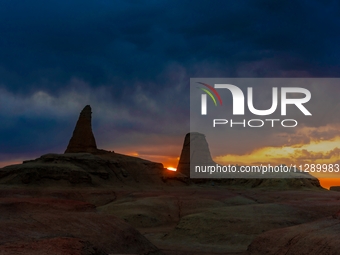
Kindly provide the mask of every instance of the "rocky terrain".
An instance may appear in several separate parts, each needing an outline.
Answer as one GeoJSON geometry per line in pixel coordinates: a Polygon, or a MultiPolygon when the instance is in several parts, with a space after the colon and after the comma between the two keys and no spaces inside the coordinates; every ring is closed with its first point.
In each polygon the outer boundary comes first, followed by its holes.
{"type": "MultiPolygon", "coordinates": [[[[0,247],[1,254],[18,254],[17,250],[24,251],[28,254],[314,254],[323,249],[333,251],[338,249],[337,237],[339,220],[335,213],[340,209],[340,192],[312,189],[288,190],[255,188],[251,189],[239,187],[212,186],[208,184],[186,184],[174,181],[161,186],[147,184],[134,187],[128,185],[108,187],[61,187],[1,185],[0,194],[0,234],[1,238],[0,247]],[[307,253],[301,253],[301,247],[308,247],[307,253]],[[47,248],[51,253],[46,253],[47,248]]],[[[317,254],[337,254],[335,253],[322,253],[317,254]]]]}
{"type": "Polygon", "coordinates": [[[261,255],[266,254],[290,255],[295,254],[309,255],[324,254],[339,254],[340,247],[340,243],[338,236],[340,229],[340,221],[339,212],[337,214],[306,223],[291,227],[273,230],[264,233],[256,237],[248,248],[248,253],[261,255]]]}
{"type": "MultiPolygon", "coordinates": [[[[91,128],[91,108],[87,105],[80,115],[76,127],[65,154],[48,154],[22,164],[4,167],[0,171],[0,254],[11,255],[17,254],[90,255],[121,254],[207,255],[218,254],[338,254],[339,248],[338,236],[340,223],[340,192],[322,189],[316,178],[268,179],[231,179],[222,182],[207,179],[194,181],[188,177],[188,163],[190,163],[190,133],[186,136],[179,164],[179,171],[174,172],[164,169],[162,164],[98,149],[91,128]]],[[[200,155],[212,160],[208,149],[208,143],[202,134],[194,133],[200,144],[206,144],[198,150],[200,155]]]]}
{"type": "Polygon", "coordinates": [[[75,186],[102,187],[120,184],[125,184],[138,185],[138,183],[147,183],[158,184],[162,183],[162,174],[164,171],[162,164],[124,155],[109,152],[104,155],[96,155],[88,153],[47,154],[33,160],[26,161],[22,164],[14,165],[5,167],[0,170],[0,184],[24,185],[28,186],[32,185],[37,186],[75,186]]]}

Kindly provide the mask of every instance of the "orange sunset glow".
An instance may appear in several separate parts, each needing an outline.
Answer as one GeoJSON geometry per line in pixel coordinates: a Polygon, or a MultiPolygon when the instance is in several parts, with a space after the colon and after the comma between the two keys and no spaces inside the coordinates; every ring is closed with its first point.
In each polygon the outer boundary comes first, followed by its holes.
{"type": "Polygon", "coordinates": [[[170,155],[157,155],[151,151],[149,152],[151,153],[143,153],[124,149],[117,151],[117,153],[121,153],[127,155],[141,158],[155,162],[159,162],[163,164],[165,168],[169,169],[170,170],[174,171],[178,170],[176,168],[178,164],[179,158],[179,154],[178,151],[180,151],[180,147],[176,148],[170,148],[174,151],[168,151],[170,155]],[[174,155],[178,155],[178,156],[174,156],[174,155]]]}
{"type": "Polygon", "coordinates": [[[178,168],[171,167],[167,167],[168,170],[172,171],[176,171],[177,169],[178,168]]]}
{"type": "Polygon", "coordinates": [[[259,162],[263,162],[277,164],[294,164],[298,165],[307,163],[322,164],[326,164],[335,163],[340,160],[340,150],[338,147],[340,143],[340,137],[338,136],[332,140],[322,141],[313,141],[308,144],[304,144],[288,146],[276,147],[270,147],[260,148],[254,151],[249,154],[241,155],[230,154],[223,156],[219,156],[214,159],[221,164],[229,163],[227,164],[246,164],[253,165],[259,162]]]}
{"type": "MultiPolygon", "coordinates": [[[[262,163],[276,165],[283,164],[288,165],[292,164],[298,166],[306,164],[335,164],[340,163],[340,136],[336,136],[327,140],[323,140],[314,138],[309,141],[309,143],[293,143],[289,145],[285,145],[280,147],[266,147],[258,148],[247,154],[229,154],[221,156],[216,156],[212,155],[215,162],[224,165],[232,164],[233,165],[257,165],[262,163]]],[[[169,170],[175,171],[178,164],[180,147],[176,148],[172,147],[171,149],[165,151],[170,155],[156,155],[151,149],[149,153],[141,153],[137,151],[132,151],[124,150],[118,153],[124,153],[128,155],[138,157],[152,161],[161,163],[169,170]]],[[[340,185],[340,173],[310,173],[319,179],[321,184],[325,188],[340,185]]],[[[308,133],[306,127],[300,132],[308,133]]],[[[325,131],[325,128],[319,128],[319,131],[325,131]]]]}
{"type": "MultiPolygon", "coordinates": [[[[213,159],[219,164],[257,165],[263,163],[277,165],[281,164],[298,166],[306,164],[339,164],[340,160],[340,151],[339,147],[340,141],[340,136],[336,136],[335,138],[328,140],[320,141],[314,140],[307,144],[296,144],[288,146],[276,147],[266,147],[257,149],[248,154],[238,155],[234,154],[230,154],[222,156],[218,156],[213,159]]],[[[311,174],[319,179],[323,187],[328,188],[331,186],[340,185],[340,173],[312,173],[311,174]]]]}
{"type": "Polygon", "coordinates": [[[10,161],[0,162],[0,168],[4,167],[9,165],[20,164],[23,162],[21,161],[16,160],[14,161],[10,161]]]}
{"type": "MultiPolygon", "coordinates": [[[[306,127],[302,127],[295,131],[295,133],[288,137],[283,146],[264,146],[247,153],[231,153],[219,155],[216,152],[212,154],[213,160],[218,163],[224,165],[254,165],[267,164],[278,165],[282,164],[289,165],[295,165],[299,168],[300,165],[309,164],[340,164],[340,135],[338,135],[339,126],[333,124],[316,128],[306,127]]],[[[133,148],[123,148],[115,150],[118,153],[126,154],[132,156],[141,158],[155,162],[160,162],[169,170],[175,171],[178,164],[181,148],[181,142],[176,145],[164,146],[161,150],[152,146],[148,147],[142,146],[133,148]]],[[[326,173],[308,172],[319,179],[321,184],[325,188],[332,186],[340,186],[340,173],[326,173]]],[[[211,152],[213,150],[213,144],[209,144],[211,152]]]]}

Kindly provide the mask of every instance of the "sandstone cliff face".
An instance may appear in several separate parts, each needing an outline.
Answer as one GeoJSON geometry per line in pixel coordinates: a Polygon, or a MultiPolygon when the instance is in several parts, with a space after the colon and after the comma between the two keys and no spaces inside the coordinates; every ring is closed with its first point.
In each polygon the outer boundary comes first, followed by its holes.
{"type": "Polygon", "coordinates": [[[69,143],[65,153],[72,153],[87,152],[92,153],[97,151],[97,147],[96,143],[95,138],[92,131],[92,123],[91,125],[92,114],[90,105],[86,105],[82,111],[81,112],[72,136],[69,143]]]}

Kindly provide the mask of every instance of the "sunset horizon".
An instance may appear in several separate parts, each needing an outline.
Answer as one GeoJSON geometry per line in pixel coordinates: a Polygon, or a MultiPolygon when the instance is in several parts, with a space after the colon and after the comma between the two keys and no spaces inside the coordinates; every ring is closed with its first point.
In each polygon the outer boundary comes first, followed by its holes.
{"type": "Polygon", "coordinates": [[[340,254],[340,197],[340,35],[340,1],[298,0],[294,1],[250,0],[231,1],[187,0],[116,0],[26,1],[0,1],[0,240],[0,254],[58,255],[62,254],[85,255],[133,254],[164,255],[279,255],[307,255],[340,254]]]}

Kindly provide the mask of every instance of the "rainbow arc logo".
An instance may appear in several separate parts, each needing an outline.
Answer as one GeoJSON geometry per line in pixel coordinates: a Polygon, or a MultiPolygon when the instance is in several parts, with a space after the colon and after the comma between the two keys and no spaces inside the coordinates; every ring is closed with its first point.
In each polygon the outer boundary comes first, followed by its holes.
{"type": "Polygon", "coordinates": [[[200,89],[206,93],[207,94],[202,94],[201,99],[201,113],[202,115],[206,115],[207,113],[207,95],[211,96],[210,97],[213,101],[216,107],[217,105],[217,101],[218,100],[221,106],[222,106],[222,101],[220,96],[216,89],[208,84],[200,82],[197,82],[197,83],[202,85],[206,87],[207,88],[198,88],[200,89]],[[217,99],[216,101],[216,97],[217,99]]]}

